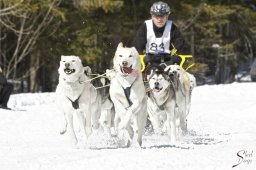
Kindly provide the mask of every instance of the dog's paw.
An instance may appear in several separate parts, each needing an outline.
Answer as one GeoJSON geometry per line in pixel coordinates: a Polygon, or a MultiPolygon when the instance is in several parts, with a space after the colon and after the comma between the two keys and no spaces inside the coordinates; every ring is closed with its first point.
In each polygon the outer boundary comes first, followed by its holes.
{"type": "Polygon", "coordinates": [[[138,143],[140,142],[134,141],[133,141],[131,145],[132,148],[141,148],[142,146],[141,145],[143,144],[138,143]]]}
{"type": "Polygon", "coordinates": [[[117,130],[113,127],[110,128],[110,133],[112,137],[117,137],[118,135],[117,130]]]}
{"type": "Polygon", "coordinates": [[[65,128],[61,128],[63,129],[60,129],[59,133],[62,135],[65,134],[65,133],[67,129],[65,128]]]}
{"type": "Polygon", "coordinates": [[[127,130],[123,129],[121,130],[119,130],[118,133],[119,142],[118,143],[119,147],[130,147],[130,146],[132,142],[132,140],[127,130]]]}
{"type": "Polygon", "coordinates": [[[87,127],[85,128],[86,136],[89,137],[90,136],[92,132],[92,128],[91,127],[87,127]]]}

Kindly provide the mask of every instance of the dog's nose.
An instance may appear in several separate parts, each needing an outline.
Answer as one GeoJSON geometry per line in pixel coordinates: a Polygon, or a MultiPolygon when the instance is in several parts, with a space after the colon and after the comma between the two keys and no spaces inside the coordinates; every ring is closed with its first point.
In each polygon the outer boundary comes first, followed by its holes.
{"type": "Polygon", "coordinates": [[[70,63],[65,63],[65,67],[69,67],[70,65],[70,63]]]}
{"type": "Polygon", "coordinates": [[[176,75],[177,73],[177,71],[173,71],[173,74],[176,75]]]}
{"type": "Polygon", "coordinates": [[[123,61],[122,64],[125,68],[128,64],[128,62],[127,61],[123,61]]]}
{"type": "Polygon", "coordinates": [[[159,82],[156,82],[154,83],[156,87],[159,86],[159,82]]]}

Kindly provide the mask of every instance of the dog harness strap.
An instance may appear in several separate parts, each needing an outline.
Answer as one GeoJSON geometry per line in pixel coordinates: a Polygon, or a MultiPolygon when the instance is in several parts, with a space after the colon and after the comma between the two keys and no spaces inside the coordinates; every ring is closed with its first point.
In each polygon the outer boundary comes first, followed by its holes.
{"type": "Polygon", "coordinates": [[[161,105],[160,106],[158,105],[156,100],[153,94],[152,93],[153,92],[150,92],[151,94],[151,99],[156,106],[157,106],[159,110],[163,111],[164,110],[164,106],[165,102],[161,105]]]}
{"type": "Polygon", "coordinates": [[[74,109],[79,109],[79,102],[78,101],[81,95],[74,101],[73,101],[68,97],[67,97],[71,102],[74,109]]]}
{"type": "Polygon", "coordinates": [[[128,87],[124,89],[123,87],[123,89],[126,97],[128,101],[130,107],[132,104],[133,104],[131,100],[130,99],[131,87],[128,87]]]}
{"type": "Polygon", "coordinates": [[[164,104],[160,106],[159,107],[160,110],[164,110],[165,109],[163,105],[164,105],[164,104]]]}

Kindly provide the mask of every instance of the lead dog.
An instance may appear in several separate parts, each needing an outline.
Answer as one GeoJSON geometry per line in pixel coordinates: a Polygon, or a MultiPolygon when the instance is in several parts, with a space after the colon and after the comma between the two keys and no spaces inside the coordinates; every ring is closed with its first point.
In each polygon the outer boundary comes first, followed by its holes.
{"type": "Polygon", "coordinates": [[[131,144],[135,146],[139,145],[140,147],[142,144],[142,137],[147,118],[146,103],[146,97],[144,85],[142,77],[140,59],[138,53],[134,47],[130,48],[124,47],[122,43],[119,43],[113,61],[114,67],[114,71],[107,70],[107,75],[111,78],[110,91],[110,95],[111,99],[114,104],[115,112],[114,124],[115,128],[119,133],[121,132],[128,133],[128,137],[129,139],[127,145],[128,147],[131,144]]]}
{"type": "Polygon", "coordinates": [[[88,78],[84,73],[85,71],[83,66],[79,57],[75,56],[61,56],[60,66],[58,70],[59,74],[59,82],[57,86],[56,93],[57,100],[56,101],[58,108],[63,112],[64,118],[63,122],[63,126],[59,134],[63,134],[67,131],[69,132],[71,139],[72,144],[77,144],[78,140],[75,131],[74,132],[73,118],[76,114],[78,120],[79,128],[83,135],[84,133],[87,137],[91,134],[92,128],[91,120],[92,118],[95,126],[97,126],[97,120],[93,120],[98,117],[99,112],[99,101],[96,89],[93,86],[90,82],[87,82],[88,78]]]}

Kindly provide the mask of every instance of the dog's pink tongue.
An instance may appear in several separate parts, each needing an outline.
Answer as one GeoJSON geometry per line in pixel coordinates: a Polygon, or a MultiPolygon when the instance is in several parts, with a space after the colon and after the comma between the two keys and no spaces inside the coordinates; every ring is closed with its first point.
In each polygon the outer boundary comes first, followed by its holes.
{"type": "Polygon", "coordinates": [[[133,71],[133,69],[129,67],[121,67],[121,71],[124,73],[129,74],[133,71]]]}

